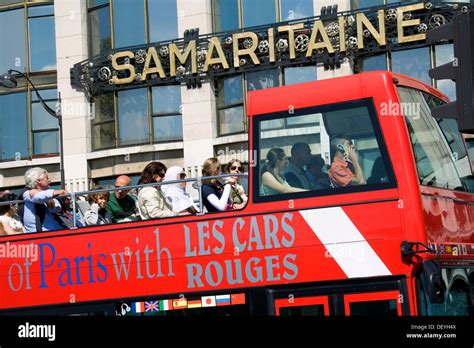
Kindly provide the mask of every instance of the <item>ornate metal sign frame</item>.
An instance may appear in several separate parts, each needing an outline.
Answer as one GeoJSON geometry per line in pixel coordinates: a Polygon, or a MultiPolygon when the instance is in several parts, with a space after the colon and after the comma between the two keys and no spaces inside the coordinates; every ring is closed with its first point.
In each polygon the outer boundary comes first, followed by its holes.
{"type": "Polygon", "coordinates": [[[94,96],[113,91],[149,86],[179,84],[184,83],[189,88],[201,87],[202,81],[216,82],[219,77],[245,72],[262,70],[282,66],[294,66],[323,63],[326,69],[338,68],[343,60],[347,58],[352,61],[362,57],[379,53],[426,46],[426,31],[451,21],[456,11],[468,11],[469,6],[457,3],[437,3],[425,2],[367,8],[359,11],[337,12],[337,6],[323,7],[320,16],[225,32],[203,35],[199,35],[198,30],[187,30],[182,39],[111,50],[107,53],[76,64],[71,69],[71,82],[74,88],[84,91],[90,101],[94,96]]]}

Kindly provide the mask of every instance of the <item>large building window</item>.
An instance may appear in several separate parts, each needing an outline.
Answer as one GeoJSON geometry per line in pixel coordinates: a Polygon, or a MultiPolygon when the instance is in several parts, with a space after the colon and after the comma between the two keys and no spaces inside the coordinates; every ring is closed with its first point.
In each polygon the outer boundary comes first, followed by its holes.
{"type": "Polygon", "coordinates": [[[218,112],[218,127],[219,135],[225,135],[243,132],[245,129],[243,106],[243,93],[242,76],[239,75],[223,79],[219,83],[219,89],[217,102],[218,112]]]}
{"type": "MultiPolygon", "coordinates": [[[[48,113],[41,104],[36,95],[33,91],[31,95],[32,133],[33,137],[33,154],[38,155],[59,154],[58,131],[58,120],[48,113]]],[[[57,98],[57,89],[52,89],[48,90],[43,90],[38,92],[46,103],[52,110],[56,110],[57,98]]]]}
{"type": "Polygon", "coordinates": [[[14,69],[22,71],[25,70],[26,64],[26,47],[25,43],[26,41],[24,19],[24,8],[2,12],[0,12],[0,21],[2,28],[0,31],[0,45],[1,49],[0,60],[0,74],[10,69],[14,69]],[[8,30],[4,30],[4,28],[8,28],[8,30]]]}
{"type": "Polygon", "coordinates": [[[54,11],[54,5],[47,5],[49,6],[28,7],[28,14],[29,45],[30,63],[30,71],[34,72],[56,70],[56,53],[55,34],[54,11]]]}
{"type": "Polygon", "coordinates": [[[431,79],[428,74],[430,67],[430,56],[429,47],[421,47],[423,48],[412,49],[400,51],[393,52],[391,58],[391,70],[417,79],[422,81],[428,84],[431,84],[431,79]]]}
{"type": "Polygon", "coordinates": [[[257,1],[253,0],[241,0],[242,4],[242,11],[243,27],[249,27],[272,23],[276,22],[276,4],[275,0],[261,0],[257,1]]]}
{"type": "Polygon", "coordinates": [[[283,21],[294,20],[302,18],[310,17],[314,16],[314,12],[315,0],[280,0],[280,20],[283,21]]]}
{"type": "Polygon", "coordinates": [[[113,8],[114,34],[114,47],[118,48],[130,46],[139,45],[146,43],[144,13],[144,1],[117,0],[112,0],[113,8]]]}
{"type": "Polygon", "coordinates": [[[149,38],[149,42],[156,42],[170,40],[178,38],[177,7],[176,0],[148,0],[148,18],[149,38]]]}
{"type": "Polygon", "coordinates": [[[297,67],[289,67],[284,69],[284,77],[285,85],[289,85],[306,82],[312,81],[317,79],[317,74],[316,65],[311,66],[297,67]]]}
{"type": "Polygon", "coordinates": [[[239,28],[239,0],[212,0],[212,7],[214,28],[214,32],[217,32],[234,30],[239,28]]]}
{"type": "Polygon", "coordinates": [[[114,93],[108,93],[95,98],[93,118],[92,119],[92,149],[94,150],[115,147],[116,142],[115,129],[114,104],[114,93]]]}
{"type": "Polygon", "coordinates": [[[353,10],[366,8],[375,6],[379,6],[384,5],[384,0],[351,0],[351,7],[353,10]]]}
{"type": "Polygon", "coordinates": [[[97,0],[89,0],[89,11],[88,15],[89,35],[89,56],[95,56],[101,54],[111,49],[111,39],[110,16],[110,6],[108,0],[99,1],[97,0]]]}
{"type": "Polygon", "coordinates": [[[178,84],[171,86],[160,86],[152,88],[153,132],[153,136],[154,142],[173,141],[182,140],[183,129],[181,111],[181,88],[178,84]]]}
{"type": "MultiPolygon", "coordinates": [[[[435,66],[443,65],[453,61],[454,57],[453,46],[452,44],[446,44],[444,45],[439,45],[435,46],[435,66]]],[[[451,80],[436,80],[436,87],[450,98],[450,100],[456,100],[456,92],[455,83],[451,80]]]]}
{"type": "Polygon", "coordinates": [[[150,133],[148,117],[148,112],[147,89],[144,88],[129,90],[117,92],[118,106],[119,138],[119,145],[127,145],[149,143],[150,133]]]}
{"type": "Polygon", "coordinates": [[[0,95],[0,160],[16,160],[30,157],[28,133],[28,124],[27,101],[26,92],[0,95]]]}

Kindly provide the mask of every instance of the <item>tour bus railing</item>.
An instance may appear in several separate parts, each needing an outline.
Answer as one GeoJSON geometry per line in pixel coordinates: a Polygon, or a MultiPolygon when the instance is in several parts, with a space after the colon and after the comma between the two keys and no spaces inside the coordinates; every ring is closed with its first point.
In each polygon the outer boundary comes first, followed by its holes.
{"type": "MultiPolygon", "coordinates": [[[[187,182],[196,183],[199,200],[199,210],[197,215],[205,215],[203,202],[202,189],[203,181],[231,177],[248,177],[248,173],[242,173],[240,174],[225,174],[214,176],[200,177],[169,181],[137,185],[133,185],[121,187],[114,187],[85,191],[73,192],[57,196],[55,198],[71,197],[71,201],[73,214],[73,227],[70,229],[77,229],[76,202],[76,198],[79,196],[84,196],[96,193],[115,191],[129,191],[146,187],[156,187],[187,182]]],[[[25,202],[22,200],[14,200],[10,201],[6,201],[0,202],[0,205],[17,204],[21,204],[25,202]]]]}

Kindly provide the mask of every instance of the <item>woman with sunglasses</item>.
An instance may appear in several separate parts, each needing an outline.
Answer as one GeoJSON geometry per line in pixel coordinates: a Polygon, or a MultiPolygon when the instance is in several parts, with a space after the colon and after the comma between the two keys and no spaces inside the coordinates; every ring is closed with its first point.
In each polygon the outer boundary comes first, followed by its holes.
{"type": "MultiPolygon", "coordinates": [[[[23,226],[19,220],[13,219],[17,212],[17,208],[15,204],[5,204],[0,206],[0,236],[18,234],[23,232],[23,226]]],[[[12,201],[16,200],[16,195],[13,193],[8,191],[3,193],[0,197],[0,202],[12,201]]]]}
{"type": "MultiPolygon", "coordinates": [[[[148,186],[140,189],[138,193],[138,202],[139,212],[142,219],[143,220],[155,218],[161,218],[174,216],[178,215],[173,212],[171,207],[164,196],[159,186],[148,186]]],[[[144,169],[138,183],[138,185],[156,183],[161,182],[165,176],[167,167],[162,162],[150,162],[144,169]]]]}
{"type": "MultiPolygon", "coordinates": [[[[245,193],[243,186],[239,184],[239,177],[238,176],[234,177],[231,177],[234,183],[231,186],[230,199],[233,201],[235,209],[240,209],[245,206],[248,199],[245,193]]],[[[233,159],[224,167],[224,173],[229,174],[239,174],[243,173],[243,166],[241,162],[237,159],[233,159]]],[[[225,181],[227,182],[228,177],[225,181]]]]}
{"type": "MultiPolygon", "coordinates": [[[[182,183],[166,184],[161,186],[162,191],[166,197],[169,203],[171,203],[173,212],[181,214],[185,214],[187,213],[194,214],[198,212],[197,208],[194,204],[193,198],[189,195],[186,191],[187,182],[180,182],[182,183]]],[[[163,182],[166,182],[186,179],[186,175],[182,167],[174,166],[167,169],[163,182]]]]}

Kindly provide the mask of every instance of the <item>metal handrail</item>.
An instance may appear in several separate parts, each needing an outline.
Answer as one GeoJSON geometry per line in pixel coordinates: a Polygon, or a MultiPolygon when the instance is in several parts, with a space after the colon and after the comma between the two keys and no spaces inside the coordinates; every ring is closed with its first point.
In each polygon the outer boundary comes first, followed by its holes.
{"type": "MultiPolygon", "coordinates": [[[[214,176],[200,177],[190,178],[179,180],[165,181],[154,183],[135,185],[120,187],[113,187],[93,190],[85,191],[73,192],[66,194],[62,194],[53,198],[71,197],[73,216],[73,227],[70,229],[77,229],[76,204],[76,197],[83,196],[95,193],[129,190],[138,189],[145,187],[158,187],[164,185],[168,185],[186,182],[195,182],[197,185],[199,200],[199,210],[197,215],[204,215],[205,213],[203,207],[202,189],[203,181],[231,177],[248,177],[248,173],[242,173],[238,174],[225,174],[214,176]]],[[[15,204],[19,204],[24,203],[24,200],[15,200],[11,201],[4,201],[0,202],[0,205],[15,204]]]]}

